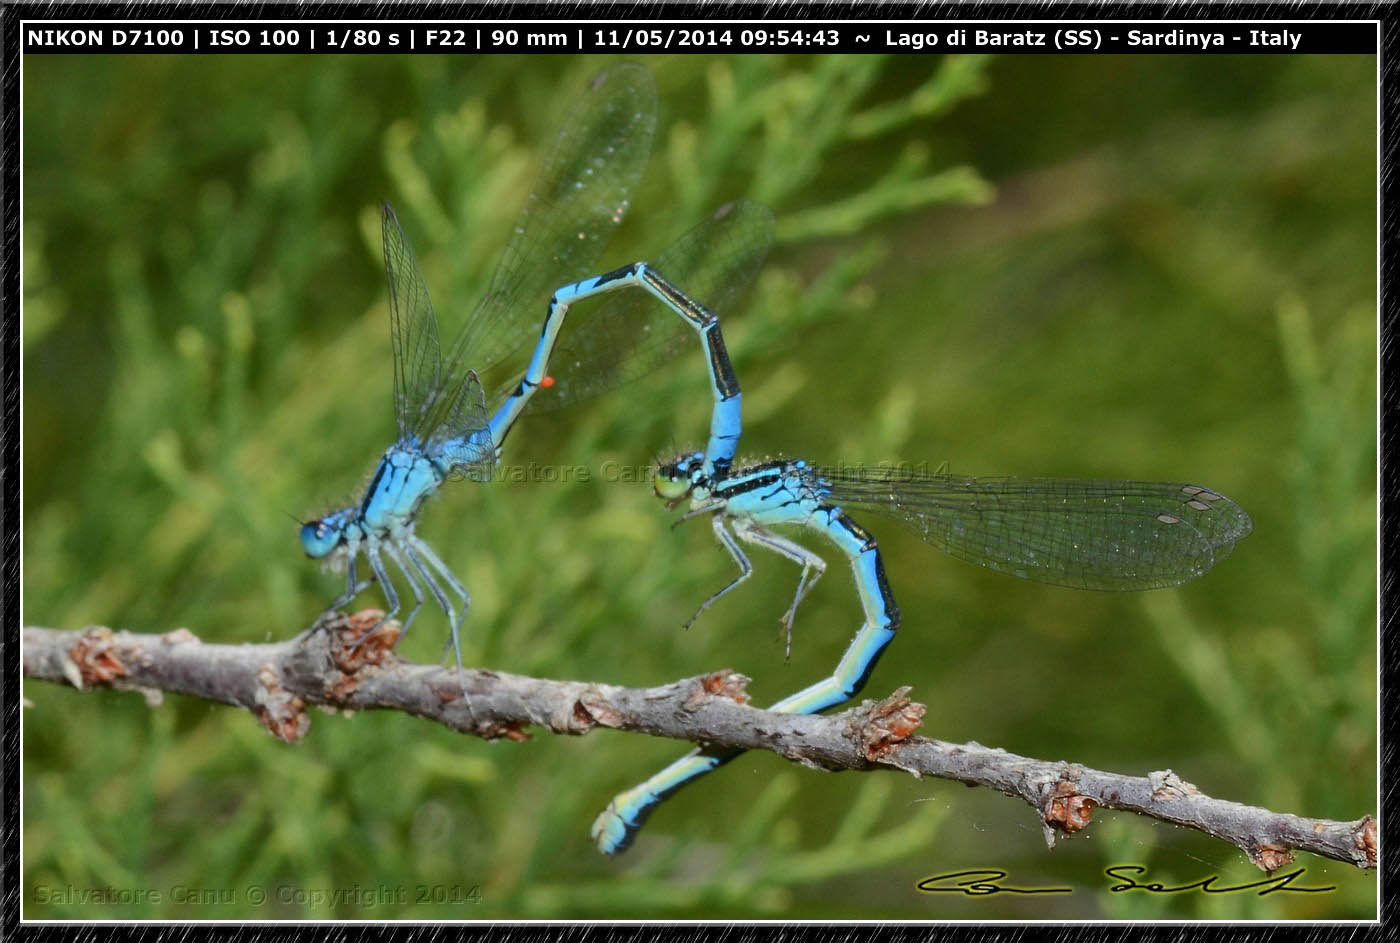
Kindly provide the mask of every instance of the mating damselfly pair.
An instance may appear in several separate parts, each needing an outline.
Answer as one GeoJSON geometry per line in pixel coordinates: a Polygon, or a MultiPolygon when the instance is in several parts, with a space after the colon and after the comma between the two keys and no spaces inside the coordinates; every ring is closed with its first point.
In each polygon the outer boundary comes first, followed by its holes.
{"type": "MultiPolygon", "coordinates": [[[[769,528],[782,524],[821,532],[849,559],[865,618],[832,675],[772,705],[775,711],[810,714],[845,702],[860,690],[902,621],[876,539],[847,512],[886,514],[953,556],[1026,579],[1087,589],[1130,590],[1176,585],[1201,575],[1226,556],[1252,526],[1243,509],[1211,488],[1184,483],[962,477],[876,468],[822,468],[797,459],[736,466],[741,428],[741,390],[720,330],[720,318],[740,299],[761,266],[773,240],[772,212],[747,200],[726,205],[655,259],[595,274],[607,242],[628,211],[655,133],[657,104],[651,77],[642,66],[623,63],[598,76],[566,115],[484,296],[450,344],[443,345],[428,290],[398,219],[386,205],[382,222],[389,290],[397,433],[359,502],[301,526],[301,542],[309,556],[345,562],[348,582],[333,608],[349,603],[372,582],[358,580],[356,562],[362,552],[388,603],[387,621],[404,608],[389,563],[398,571],[413,600],[401,624],[406,632],[428,595],[445,611],[458,670],[462,668],[459,634],[471,602],[466,586],[414,530],[422,504],[450,478],[487,480],[511,430],[528,407],[578,402],[653,370],[683,350],[687,327],[698,334],[708,368],[713,406],[707,447],[660,463],[655,492],[673,508],[689,502],[685,518],[709,515],[714,534],[738,567],[739,575],[699,606],[696,616],[747,578],[753,569],[739,542],[771,550],[802,567],[796,592],[781,620],[789,642],[797,608],[826,569],[821,556],[769,528]],[[537,337],[524,370],[488,395],[481,377],[523,353],[537,337]],[[569,306],[602,293],[612,297],[570,319],[569,306]]],[[[666,795],[739,754],[698,750],[613,800],[593,825],[593,839],[609,855],[626,849],[647,816],[666,795]]]]}

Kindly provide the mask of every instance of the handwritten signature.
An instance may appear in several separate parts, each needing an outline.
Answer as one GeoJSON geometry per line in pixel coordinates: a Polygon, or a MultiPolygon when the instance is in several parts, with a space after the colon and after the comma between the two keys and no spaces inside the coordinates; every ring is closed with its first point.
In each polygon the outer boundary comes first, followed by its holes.
{"type": "Polygon", "coordinates": [[[1218,874],[1187,884],[1169,886],[1154,882],[1141,884],[1127,873],[1146,874],[1147,868],[1140,866],[1122,865],[1105,869],[1105,874],[1124,882],[1110,886],[1109,890],[1114,893],[1139,890],[1151,893],[1176,894],[1194,890],[1209,894],[1227,894],[1257,890],[1260,897],[1278,892],[1301,893],[1318,893],[1336,890],[1335,886],[1314,887],[1290,886],[1306,872],[1304,868],[1252,882],[1229,886],[1217,886],[1218,874]]]}
{"type": "MultiPolygon", "coordinates": [[[[1227,894],[1254,891],[1261,897],[1278,892],[1299,893],[1322,893],[1336,890],[1336,886],[1307,887],[1294,885],[1305,872],[1304,868],[1243,884],[1221,885],[1217,874],[1190,883],[1175,885],[1138,881],[1133,875],[1140,877],[1148,872],[1144,866],[1120,865],[1105,869],[1105,875],[1118,881],[1107,889],[1112,893],[1135,891],[1158,894],[1176,894],[1194,891],[1210,894],[1227,894]]],[[[970,869],[924,878],[916,886],[920,892],[931,894],[958,894],[971,897],[1001,894],[1033,895],[1040,894],[1066,894],[1074,892],[1071,887],[1019,887],[1001,883],[1009,873],[999,869],[970,869]]]]}
{"type": "Polygon", "coordinates": [[[1072,893],[1073,888],[1021,888],[996,883],[1007,877],[1007,871],[993,869],[973,869],[925,878],[916,885],[918,890],[925,893],[959,893],[965,896],[985,896],[1003,893],[1022,894],[1059,894],[1072,893]],[[953,882],[951,886],[938,886],[945,882],[953,882]]]}

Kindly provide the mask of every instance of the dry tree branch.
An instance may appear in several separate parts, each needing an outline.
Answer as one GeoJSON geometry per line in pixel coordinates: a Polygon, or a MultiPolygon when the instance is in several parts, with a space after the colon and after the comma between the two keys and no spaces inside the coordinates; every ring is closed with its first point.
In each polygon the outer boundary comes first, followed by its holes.
{"type": "Polygon", "coordinates": [[[526,725],[540,725],[556,733],[582,735],[599,726],[703,743],[716,749],[765,749],[812,768],[832,770],[891,768],[988,787],[1027,802],[1038,812],[1051,845],[1058,830],[1069,834],[1088,826],[1094,806],[1130,811],[1199,830],[1240,847],[1259,868],[1272,872],[1292,862],[1295,848],[1365,868],[1377,867],[1378,823],[1370,814],[1352,822],[1305,818],[1209,797],[1168,769],[1139,777],[1091,769],[1074,763],[1031,759],[975,743],[959,744],[912,736],[923,718],[924,706],[909,701],[905,687],[885,699],[826,716],[774,713],[747,706],[746,677],[726,670],[649,689],[629,689],[605,684],[544,680],[479,669],[458,676],[455,670],[400,661],[391,651],[398,632],[395,622],[364,640],[382,614],[371,609],[348,616],[330,612],[300,636],[277,644],[207,645],[183,628],[163,635],[142,635],[96,627],[78,631],[25,628],[22,649],[25,676],[85,688],[100,686],[142,691],[155,704],[164,692],[182,693],[249,709],[271,733],[291,743],[309,729],[308,704],[351,710],[387,709],[407,712],[483,738],[527,739],[526,725]]]}

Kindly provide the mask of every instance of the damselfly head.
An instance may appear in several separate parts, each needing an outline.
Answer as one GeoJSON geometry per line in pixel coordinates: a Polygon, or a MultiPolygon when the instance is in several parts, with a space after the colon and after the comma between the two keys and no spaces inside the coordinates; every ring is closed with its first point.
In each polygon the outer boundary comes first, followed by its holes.
{"type": "Polygon", "coordinates": [[[653,477],[654,490],[657,496],[665,501],[669,509],[673,509],[688,499],[703,475],[703,453],[691,452],[667,460],[659,461],[653,477]]]}
{"type": "Polygon", "coordinates": [[[318,520],[304,523],[299,530],[299,537],[306,555],[313,559],[323,559],[342,543],[343,528],[340,522],[341,511],[318,520]]]}

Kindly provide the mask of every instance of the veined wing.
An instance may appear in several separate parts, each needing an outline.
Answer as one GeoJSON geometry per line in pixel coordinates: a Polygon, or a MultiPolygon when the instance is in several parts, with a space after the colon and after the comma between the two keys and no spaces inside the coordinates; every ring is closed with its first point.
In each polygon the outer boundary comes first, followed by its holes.
{"type": "MultiPolygon", "coordinates": [[[[569,320],[550,360],[554,387],[535,396],[530,408],[548,411],[595,396],[656,370],[694,342],[694,329],[653,297],[639,290],[615,293],[603,304],[570,310],[569,320]]],[[[655,268],[682,291],[720,316],[733,309],[747,291],[766,258],[774,236],[774,215],[766,205],[743,199],[720,207],[710,218],[694,227],[653,262],[655,268]]]]}
{"type": "Polygon", "coordinates": [[[895,518],[930,544],[964,561],[1038,582],[1095,590],[1138,590],[1178,585],[1200,576],[1224,559],[1253,528],[1248,514],[1231,499],[1198,484],[1034,478],[976,478],[929,474],[898,468],[841,468],[816,470],[829,487],[829,501],[848,509],[871,511],[895,518]]]}
{"type": "Polygon", "coordinates": [[[481,482],[489,481],[496,462],[496,449],[488,430],[489,414],[482,384],[475,371],[469,371],[452,390],[447,392],[443,418],[423,444],[424,451],[436,459],[451,462],[451,478],[464,478],[481,482]]]}
{"type": "Polygon", "coordinates": [[[442,366],[437,322],[427,286],[410,244],[392,208],[386,203],[382,210],[383,245],[390,301],[391,337],[393,346],[395,411],[400,439],[412,434],[427,452],[452,459],[455,473],[479,480],[489,479],[496,451],[477,434],[487,427],[488,417],[482,385],[476,373],[470,370],[449,389],[442,388],[442,366]]]}
{"type": "Polygon", "coordinates": [[[388,285],[394,368],[394,397],[397,428],[401,438],[423,427],[424,418],[435,408],[435,398],[439,396],[442,366],[438,325],[427,287],[410,244],[391,206],[387,203],[382,206],[383,251],[388,285]]]}
{"type": "MultiPolygon", "coordinates": [[[[483,298],[445,354],[439,382],[448,390],[460,388],[471,367],[482,374],[534,339],[553,290],[593,274],[606,243],[620,223],[648,159],[656,121],[656,92],[650,73],[637,63],[622,63],[596,76],[583,96],[570,108],[553,143],[544,153],[538,177],[483,298]]],[[[429,404],[415,430],[424,440],[452,417],[452,401],[438,398],[429,404]]]]}

